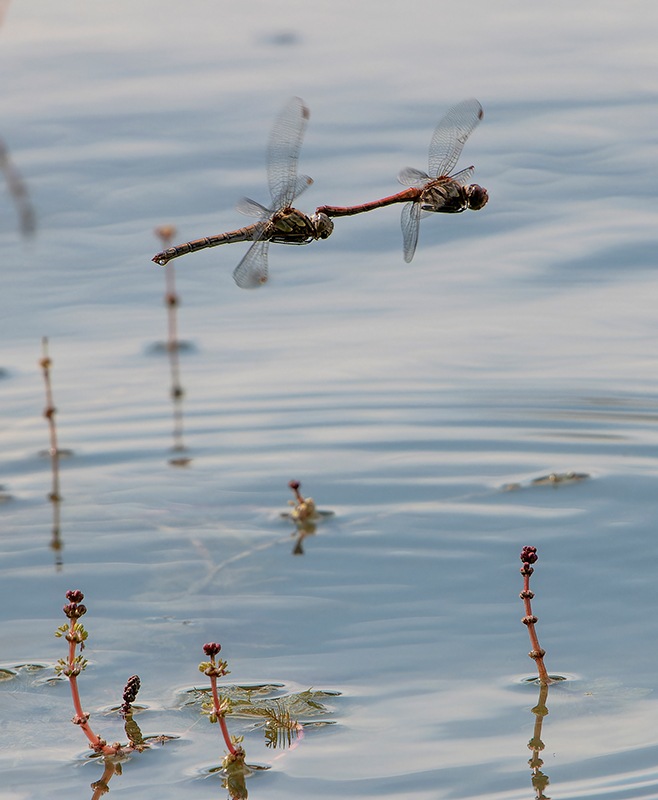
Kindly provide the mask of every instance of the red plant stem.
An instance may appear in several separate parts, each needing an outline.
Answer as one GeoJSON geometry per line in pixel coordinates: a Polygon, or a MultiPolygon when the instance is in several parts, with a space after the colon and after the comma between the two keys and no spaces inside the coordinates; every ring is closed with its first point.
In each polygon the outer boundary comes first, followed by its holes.
{"type": "Polygon", "coordinates": [[[525,615],[523,621],[527,627],[531,643],[532,650],[529,656],[535,660],[537,666],[539,678],[541,683],[547,685],[552,682],[549,676],[543,660],[545,652],[540,646],[535,627],[535,624],[537,619],[533,614],[531,606],[531,599],[535,596],[530,589],[530,574],[524,574],[524,588],[521,597],[524,603],[525,615]]]}
{"type": "Polygon", "coordinates": [[[291,480],[289,483],[289,487],[293,492],[295,496],[297,503],[301,504],[305,502],[305,500],[300,491],[301,483],[300,485],[299,481],[291,480]]]}
{"type": "Polygon", "coordinates": [[[97,752],[110,755],[117,754],[117,748],[106,743],[93,731],[88,722],[88,716],[82,708],[75,670],[75,660],[77,643],[75,639],[75,628],[76,620],[71,618],[69,628],[69,669],[70,673],[68,676],[75,713],[73,720],[74,723],[79,725],[89,741],[92,748],[97,752]]]}
{"type": "Polygon", "coordinates": [[[219,723],[225,743],[231,755],[237,755],[237,749],[231,741],[226,723],[224,714],[221,709],[217,685],[217,677],[211,674],[210,679],[211,689],[215,714],[219,723]]]}

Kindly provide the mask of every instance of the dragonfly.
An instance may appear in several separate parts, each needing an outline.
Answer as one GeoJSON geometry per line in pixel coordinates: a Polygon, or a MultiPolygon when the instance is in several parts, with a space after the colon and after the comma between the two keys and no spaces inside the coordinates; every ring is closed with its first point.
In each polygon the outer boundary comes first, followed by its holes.
{"type": "Polygon", "coordinates": [[[409,263],[413,260],[418,240],[420,219],[428,212],[443,213],[459,213],[467,210],[481,210],[488,201],[487,190],[476,184],[468,184],[475,170],[472,166],[450,175],[468,138],[483,116],[483,108],[476,99],[467,99],[451,108],[439,122],[430,141],[428,173],[410,167],[399,172],[398,181],[409,188],[384,198],[352,207],[322,206],[315,211],[331,217],[354,215],[397,203],[405,202],[401,217],[404,261],[409,263]]]}
{"type": "Polygon", "coordinates": [[[249,241],[253,243],[233,272],[233,278],[239,287],[247,289],[259,287],[268,281],[268,246],[270,242],[297,245],[307,244],[314,240],[325,239],[333,232],[333,221],[320,211],[308,216],[291,205],[313,182],[311,178],[297,173],[298,158],[310,111],[299,97],[290,100],[275,120],[269,139],[267,162],[267,176],[272,206],[268,208],[253,200],[244,197],[236,206],[241,213],[257,217],[259,221],[239,229],[194,240],[164,250],[156,254],[152,260],[162,267],[173,259],[192,252],[229,243],[249,241]]]}

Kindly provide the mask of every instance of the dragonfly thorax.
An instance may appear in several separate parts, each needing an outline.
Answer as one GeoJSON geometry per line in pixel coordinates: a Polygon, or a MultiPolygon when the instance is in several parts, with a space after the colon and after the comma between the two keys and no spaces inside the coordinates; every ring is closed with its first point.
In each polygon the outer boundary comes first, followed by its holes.
{"type": "Polygon", "coordinates": [[[294,244],[307,244],[314,240],[327,238],[333,230],[333,224],[326,214],[314,214],[310,217],[295,208],[285,208],[273,215],[269,223],[270,230],[265,232],[264,237],[275,243],[294,244]]]}
{"type": "Polygon", "coordinates": [[[460,213],[468,209],[473,210],[480,210],[488,202],[488,193],[484,188],[476,184],[464,186],[456,180],[450,178],[442,177],[433,182],[429,183],[423,188],[420,200],[422,210],[431,212],[444,213],[460,213]]]}
{"type": "Polygon", "coordinates": [[[468,201],[463,186],[448,178],[442,177],[436,181],[429,183],[424,187],[420,198],[421,208],[424,211],[442,213],[461,213],[468,207],[468,201]]]}

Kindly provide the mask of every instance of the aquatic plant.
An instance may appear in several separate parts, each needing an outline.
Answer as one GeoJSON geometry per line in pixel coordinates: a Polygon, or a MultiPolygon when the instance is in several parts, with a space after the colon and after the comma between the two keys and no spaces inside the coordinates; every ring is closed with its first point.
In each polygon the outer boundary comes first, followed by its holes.
{"type": "Polygon", "coordinates": [[[221,649],[221,644],[214,642],[204,644],[203,651],[210,660],[199,663],[199,670],[209,678],[211,690],[210,699],[202,704],[202,709],[207,715],[211,723],[218,723],[225,743],[229,752],[223,761],[222,765],[224,769],[234,762],[244,763],[245,755],[244,751],[240,745],[244,737],[231,737],[228,731],[225,718],[232,708],[231,698],[219,694],[216,680],[229,674],[227,662],[217,657],[221,649]]]}
{"type": "Polygon", "coordinates": [[[295,495],[295,501],[289,501],[289,505],[293,506],[293,510],[290,513],[290,517],[299,525],[316,519],[319,515],[316,508],[315,503],[311,497],[304,498],[300,492],[301,484],[299,481],[291,480],[288,485],[295,495]]]}
{"type": "Polygon", "coordinates": [[[524,601],[525,615],[521,620],[527,627],[532,649],[528,655],[536,662],[540,683],[548,685],[551,681],[544,663],[545,652],[540,646],[535,628],[538,618],[532,613],[531,602],[535,595],[530,589],[529,582],[534,570],[532,566],[538,559],[536,546],[524,546],[521,551],[520,558],[523,564],[520,571],[524,581],[524,587],[519,597],[524,601]]]}
{"type": "Polygon", "coordinates": [[[292,551],[294,555],[304,555],[303,542],[306,537],[315,534],[317,529],[317,523],[324,519],[334,516],[334,511],[318,509],[311,497],[304,498],[300,491],[301,483],[295,480],[291,480],[288,485],[295,495],[295,500],[288,501],[289,505],[293,507],[289,513],[282,514],[283,517],[292,520],[296,527],[295,533],[297,538],[292,551]]]}
{"type": "Polygon", "coordinates": [[[131,676],[126,684],[123,694],[123,703],[120,709],[125,721],[125,730],[129,741],[128,745],[121,745],[118,741],[110,744],[95,733],[89,722],[90,714],[83,710],[78,685],[78,677],[87,666],[87,659],[81,654],[89,634],[79,619],[87,613],[87,607],[82,603],[85,595],[79,590],[70,590],[65,593],[68,603],[62,608],[69,621],[58,628],[54,634],[59,638],[65,638],[69,645],[67,657],[60,659],[55,667],[56,673],[68,679],[75,713],[72,719],[73,724],[79,725],[89,742],[89,746],[97,753],[106,756],[121,756],[131,751],[141,751],[148,746],[144,740],[137,724],[133,719],[132,707],[140,687],[140,678],[136,675],[131,676]]]}

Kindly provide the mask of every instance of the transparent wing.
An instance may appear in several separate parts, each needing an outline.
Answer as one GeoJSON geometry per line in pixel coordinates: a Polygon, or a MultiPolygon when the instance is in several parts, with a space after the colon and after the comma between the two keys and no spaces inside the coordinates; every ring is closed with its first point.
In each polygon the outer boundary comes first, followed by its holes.
{"type": "Polygon", "coordinates": [[[307,188],[313,184],[313,179],[310,177],[305,175],[301,175],[296,178],[296,181],[293,198],[294,199],[298,198],[307,188]]]}
{"type": "Polygon", "coordinates": [[[300,188],[297,177],[297,163],[305,130],[309,117],[309,111],[300,98],[294,96],[284,108],[275,121],[270,135],[267,158],[268,183],[275,211],[290,206],[300,188]]]}
{"type": "Polygon", "coordinates": [[[268,251],[269,241],[260,239],[252,244],[245,255],[235,269],[233,275],[235,282],[240,288],[247,289],[257,288],[268,281],[268,251]]]}
{"type": "Polygon", "coordinates": [[[451,108],[438,124],[434,132],[429,149],[429,173],[432,178],[450,174],[455,165],[470,134],[483,117],[483,110],[480,104],[476,99],[472,98],[464,101],[451,108]]]}
{"type": "Polygon", "coordinates": [[[244,196],[236,205],[236,209],[241,213],[245,215],[262,219],[265,219],[271,216],[271,210],[266,208],[258,202],[244,196]]]}
{"type": "Polygon", "coordinates": [[[470,182],[475,170],[474,165],[460,171],[451,177],[453,181],[464,187],[466,185],[470,182]]]}
{"type": "Polygon", "coordinates": [[[430,176],[424,172],[411,167],[407,167],[398,173],[398,182],[406,186],[417,187],[421,187],[431,180],[430,176]]]}
{"type": "Polygon", "coordinates": [[[412,260],[417,246],[419,231],[419,222],[421,214],[420,202],[409,202],[403,207],[401,217],[401,223],[403,239],[403,253],[405,262],[409,264],[412,260]]]}

